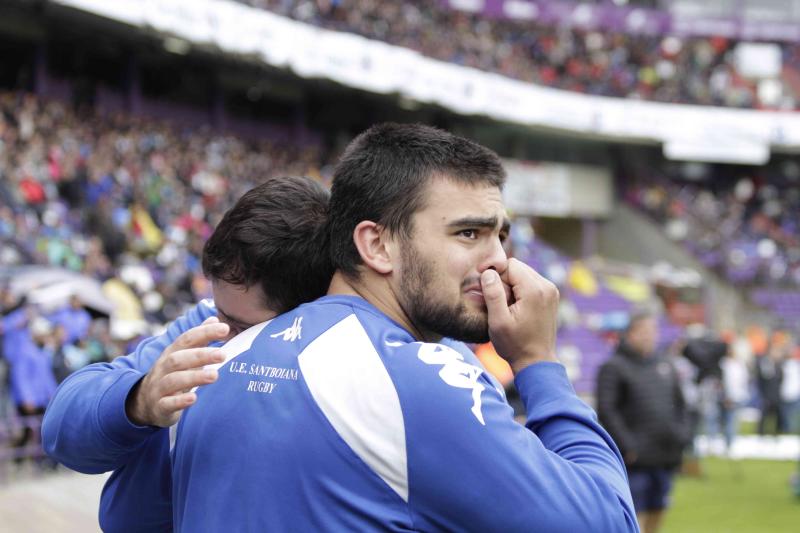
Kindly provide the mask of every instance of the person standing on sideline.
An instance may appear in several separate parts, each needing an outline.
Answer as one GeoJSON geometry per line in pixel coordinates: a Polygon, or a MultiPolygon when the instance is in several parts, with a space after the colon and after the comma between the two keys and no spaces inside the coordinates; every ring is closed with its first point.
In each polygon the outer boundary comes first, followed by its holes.
{"type": "Polygon", "coordinates": [[[758,426],[758,432],[760,436],[766,435],[767,431],[768,420],[774,420],[773,435],[777,436],[785,431],[785,425],[784,414],[781,408],[781,391],[783,379],[784,345],[786,336],[775,333],[772,337],[767,353],[756,358],[756,379],[761,407],[761,411],[758,426]]]}
{"type": "Polygon", "coordinates": [[[796,343],[793,339],[790,344],[791,349],[787,351],[787,355],[784,360],[782,370],[783,378],[781,386],[781,407],[783,411],[787,431],[792,434],[800,434],[800,354],[797,353],[796,343]]]}
{"type": "MultiPolygon", "coordinates": [[[[17,448],[23,448],[36,442],[38,419],[42,416],[56,388],[56,382],[52,370],[52,358],[55,347],[52,332],[52,325],[48,320],[34,312],[29,322],[23,327],[22,332],[17,338],[19,342],[15,348],[16,352],[10,367],[10,390],[19,416],[24,417],[22,435],[13,445],[17,448]]],[[[30,454],[31,450],[19,450],[18,461],[30,454]]]]}
{"type": "Polygon", "coordinates": [[[634,504],[641,529],[646,533],[653,533],[659,530],[669,499],[674,474],[681,461],[683,451],[691,435],[690,423],[682,395],[679,377],[673,365],[656,351],[658,339],[658,327],[655,315],[643,312],[632,315],[627,329],[615,353],[599,370],[597,384],[597,403],[600,422],[610,433],[619,447],[625,461],[634,504]]]}
{"type": "Polygon", "coordinates": [[[726,451],[730,456],[734,441],[739,432],[739,420],[741,409],[746,406],[750,398],[750,375],[747,363],[737,348],[737,343],[730,343],[725,356],[720,363],[722,374],[722,414],[726,451]]]}
{"type": "Polygon", "coordinates": [[[509,230],[501,193],[505,175],[497,155],[478,144],[434,128],[418,125],[383,124],[370,128],[349,144],[334,173],[330,210],[331,255],[336,270],[327,295],[239,335],[222,348],[226,356],[216,383],[198,390],[197,402],[185,411],[178,424],[173,459],[175,531],[637,531],[637,525],[621,456],[591,409],[578,398],[555,354],[558,289],[525,264],[506,257],[502,244],[509,230]],[[477,362],[440,343],[443,337],[478,343],[491,340],[498,353],[509,361],[528,416],[524,426],[514,421],[511,407],[477,362]]]}

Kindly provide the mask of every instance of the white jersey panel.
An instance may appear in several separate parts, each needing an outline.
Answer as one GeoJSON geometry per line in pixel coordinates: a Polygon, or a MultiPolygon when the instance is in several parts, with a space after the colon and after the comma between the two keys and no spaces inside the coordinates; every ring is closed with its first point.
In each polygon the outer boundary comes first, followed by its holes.
{"type": "Polygon", "coordinates": [[[351,449],[404,500],[408,501],[408,476],[404,420],[397,391],[379,355],[355,314],[345,318],[310,343],[298,358],[299,367],[315,401],[334,428],[351,449]]]}
{"type": "MultiPolygon", "coordinates": [[[[222,346],[220,349],[224,352],[225,358],[223,362],[211,365],[206,365],[204,369],[218,369],[230,361],[250,348],[253,342],[260,332],[268,325],[270,321],[253,326],[242,332],[222,346]]],[[[169,429],[169,448],[171,452],[174,449],[177,435],[177,424],[173,424],[169,429]]],[[[195,391],[199,387],[194,387],[191,391],[195,391]]]]}
{"type": "Polygon", "coordinates": [[[260,324],[255,325],[240,333],[220,348],[226,357],[223,362],[211,365],[206,365],[204,369],[217,369],[228,363],[232,359],[236,357],[245,351],[250,349],[255,339],[261,332],[271,321],[267,321],[260,324]]]}

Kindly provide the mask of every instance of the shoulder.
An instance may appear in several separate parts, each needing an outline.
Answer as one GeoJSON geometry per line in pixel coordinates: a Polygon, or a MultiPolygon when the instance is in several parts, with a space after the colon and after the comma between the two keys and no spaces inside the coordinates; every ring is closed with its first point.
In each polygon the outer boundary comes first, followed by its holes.
{"type": "Polygon", "coordinates": [[[600,370],[607,372],[614,372],[619,370],[625,366],[626,362],[624,357],[617,353],[613,353],[601,366],[600,370]]]}
{"type": "Polygon", "coordinates": [[[394,352],[387,355],[386,360],[405,412],[410,420],[429,421],[460,420],[485,425],[484,407],[489,400],[505,405],[505,398],[487,373],[474,356],[470,358],[446,344],[416,342],[397,347],[394,352]]]}

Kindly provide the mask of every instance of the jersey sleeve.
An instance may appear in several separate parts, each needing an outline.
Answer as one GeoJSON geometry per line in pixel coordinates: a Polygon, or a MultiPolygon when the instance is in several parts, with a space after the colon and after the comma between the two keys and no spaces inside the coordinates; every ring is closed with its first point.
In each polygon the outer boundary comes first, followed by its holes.
{"type": "Polygon", "coordinates": [[[116,469],[125,464],[150,435],[161,428],[134,425],[126,416],[125,405],[129,392],[149,370],[165,348],[184,332],[200,324],[216,312],[211,301],[202,301],[187,313],[171,323],[164,333],[141,342],[133,353],[120,357],[109,363],[98,363],[86,366],[69,376],[58,388],[45,413],[42,428],[42,442],[46,453],[69,468],[84,473],[100,473],[116,469]]]}
{"type": "Polygon", "coordinates": [[[392,372],[403,412],[408,471],[408,505],[416,528],[424,529],[492,531],[638,531],[623,462],[612,440],[598,423],[594,412],[575,395],[564,368],[558,363],[538,363],[520,372],[514,380],[529,413],[525,426],[513,421],[513,411],[482,370],[442,345],[418,344],[406,346],[400,357],[394,357],[392,372]]]}

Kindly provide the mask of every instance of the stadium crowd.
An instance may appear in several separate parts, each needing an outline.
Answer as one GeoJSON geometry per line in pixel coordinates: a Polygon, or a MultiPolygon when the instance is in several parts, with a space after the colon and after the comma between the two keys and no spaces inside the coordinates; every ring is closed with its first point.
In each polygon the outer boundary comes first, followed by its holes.
{"type": "Polygon", "coordinates": [[[3,264],[29,262],[69,268],[95,278],[108,279],[125,266],[142,266],[152,278],[143,285],[153,285],[164,298],[164,307],[155,306],[157,317],[167,321],[177,316],[169,305],[196,300],[207,293],[199,280],[185,277],[187,272],[197,272],[203,242],[225,210],[245,191],[276,173],[320,176],[320,147],[284,141],[265,141],[253,144],[230,136],[213,135],[208,131],[186,130],[124,115],[107,116],[91,113],[77,113],[58,101],[45,101],[20,93],[0,93],[0,237],[3,248],[3,264]]]}
{"type": "Polygon", "coordinates": [[[731,282],[755,285],[782,285],[800,283],[800,227],[795,215],[800,207],[800,192],[793,184],[800,176],[800,169],[793,161],[783,165],[781,176],[741,175],[726,176],[712,182],[677,182],[666,179],[638,183],[627,192],[627,200],[662,224],[668,236],[686,246],[705,266],[716,270],[731,282]]]}
{"type": "MultiPolygon", "coordinates": [[[[276,174],[310,175],[322,179],[320,147],[285,141],[251,142],[206,131],[190,130],[125,115],[108,116],[75,110],[62,102],[45,100],[20,92],[0,92],[0,275],[2,352],[0,361],[0,419],[6,420],[14,411],[22,416],[41,415],[58,381],[82,366],[128,353],[139,338],[180,315],[186,305],[210,295],[210,287],[200,271],[202,245],[226,209],[247,189],[276,174]],[[72,271],[99,283],[116,281],[115,289],[134,300],[134,314],[122,318],[96,310],[81,292],[60,301],[26,301],[31,288],[46,281],[45,275],[58,270],[72,271]],[[51,271],[30,273],[30,285],[15,287],[23,278],[13,267],[27,263],[50,267],[51,271]],[[76,321],[83,325],[80,331],[73,331],[76,321]]],[[[32,423],[15,442],[20,448],[31,440],[32,423]]]]}
{"type": "Polygon", "coordinates": [[[735,51],[738,41],[721,37],[680,37],[672,35],[638,35],[613,31],[600,31],[540,25],[535,22],[489,19],[482,15],[444,8],[440,3],[415,0],[397,3],[386,0],[238,0],[252,6],[269,10],[302,22],[338,31],[350,32],[414,50],[429,57],[503,75],[539,85],[594,95],[631,98],[673,103],[725,106],[740,108],[796,109],[800,98],[800,44],[781,43],[782,65],[779,90],[759,91],[759,80],[746,77],[737,65],[735,51]]]}

